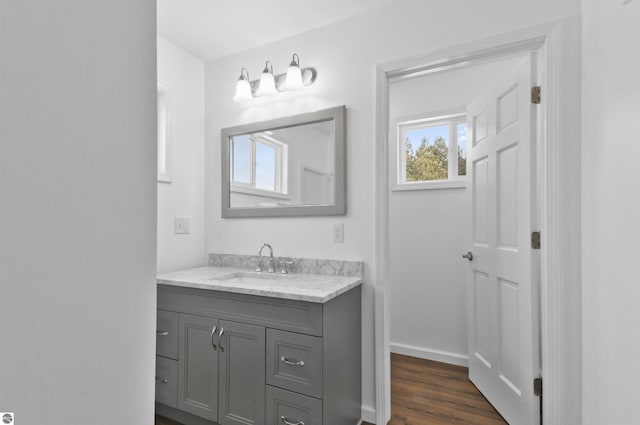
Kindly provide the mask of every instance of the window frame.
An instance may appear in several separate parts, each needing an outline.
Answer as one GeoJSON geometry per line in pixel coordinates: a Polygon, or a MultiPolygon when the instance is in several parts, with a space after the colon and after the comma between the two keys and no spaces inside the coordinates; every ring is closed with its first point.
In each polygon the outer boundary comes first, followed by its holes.
{"type": "Polygon", "coordinates": [[[230,192],[251,194],[266,197],[281,199],[289,199],[288,186],[288,145],[264,133],[247,135],[250,143],[249,154],[249,160],[250,164],[249,171],[249,183],[234,180],[234,164],[235,140],[231,139],[229,150],[230,154],[229,159],[230,177],[230,192]],[[274,148],[275,153],[274,174],[274,191],[256,187],[256,148],[258,143],[274,148]]]}
{"type": "Polygon", "coordinates": [[[165,84],[159,83],[157,86],[157,110],[158,118],[157,149],[157,182],[171,184],[173,180],[173,117],[172,90],[165,84]],[[163,131],[159,131],[162,124],[163,131]]]}
{"type": "MultiPolygon", "coordinates": [[[[458,109],[454,111],[424,114],[417,116],[401,118],[393,121],[391,129],[395,129],[395,134],[390,137],[391,151],[395,153],[391,157],[391,191],[397,191],[467,188],[467,176],[458,176],[458,144],[457,125],[466,124],[468,135],[469,129],[466,111],[458,109]],[[448,180],[406,181],[406,143],[404,135],[406,131],[418,128],[435,127],[445,125],[449,126],[448,167],[448,180]]],[[[467,145],[470,136],[467,135],[467,145]]]]}

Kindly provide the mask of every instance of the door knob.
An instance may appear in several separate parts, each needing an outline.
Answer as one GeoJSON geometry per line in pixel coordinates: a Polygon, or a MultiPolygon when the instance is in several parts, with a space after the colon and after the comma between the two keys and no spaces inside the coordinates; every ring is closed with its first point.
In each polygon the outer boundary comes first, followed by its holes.
{"type": "Polygon", "coordinates": [[[468,261],[472,261],[473,259],[473,255],[470,251],[465,254],[462,255],[462,258],[464,258],[468,260],[468,261]]]}

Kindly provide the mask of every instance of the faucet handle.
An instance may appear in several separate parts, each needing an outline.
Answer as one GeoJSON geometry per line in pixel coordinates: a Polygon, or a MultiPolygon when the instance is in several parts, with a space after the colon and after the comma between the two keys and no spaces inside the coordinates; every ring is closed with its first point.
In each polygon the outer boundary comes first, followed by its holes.
{"type": "Polygon", "coordinates": [[[288,274],[289,272],[287,266],[292,265],[295,263],[292,261],[280,261],[281,266],[282,266],[281,270],[281,274],[288,274]]]}
{"type": "Polygon", "coordinates": [[[262,272],[262,264],[261,259],[260,257],[256,257],[249,260],[250,262],[254,262],[256,263],[256,267],[255,271],[258,272],[262,272]]]}

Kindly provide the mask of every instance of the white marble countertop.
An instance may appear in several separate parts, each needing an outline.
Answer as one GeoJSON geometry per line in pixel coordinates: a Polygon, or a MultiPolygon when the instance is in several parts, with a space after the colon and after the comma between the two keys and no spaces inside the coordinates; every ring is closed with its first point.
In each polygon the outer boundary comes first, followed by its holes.
{"type": "Polygon", "coordinates": [[[324,303],[361,284],[363,279],[359,276],[352,277],[297,273],[283,274],[278,273],[258,272],[237,268],[205,266],[161,274],[157,275],[157,284],[246,294],[320,303],[324,303]]]}

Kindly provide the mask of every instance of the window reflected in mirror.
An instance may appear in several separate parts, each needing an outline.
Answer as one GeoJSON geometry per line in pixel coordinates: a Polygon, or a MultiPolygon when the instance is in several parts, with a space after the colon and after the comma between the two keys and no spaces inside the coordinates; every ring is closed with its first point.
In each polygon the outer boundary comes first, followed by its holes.
{"type": "Polygon", "coordinates": [[[273,193],[287,195],[288,157],[288,146],[272,137],[272,131],[252,134],[235,136],[230,138],[230,178],[232,190],[252,189],[269,192],[262,195],[267,196],[273,193]]]}
{"type": "Polygon", "coordinates": [[[334,204],[335,150],[333,121],[319,122],[233,136],[229,138],[230,190],[230,207],[313,205],[334,204]]]}

